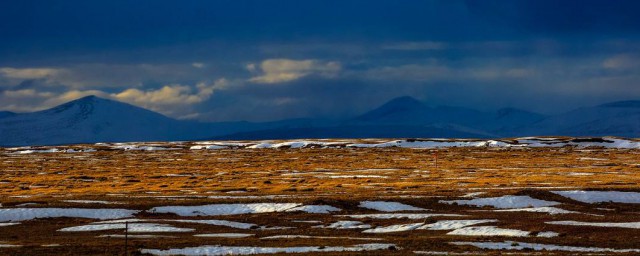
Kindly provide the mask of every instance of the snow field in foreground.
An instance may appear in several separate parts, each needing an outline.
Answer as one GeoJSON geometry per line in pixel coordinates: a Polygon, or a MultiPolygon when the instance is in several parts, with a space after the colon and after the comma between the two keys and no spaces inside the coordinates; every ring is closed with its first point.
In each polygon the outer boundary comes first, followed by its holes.
{"type": "Polygon", "coordinates": [[[462,246],[468,245],[477,247],[482,249],[505,250],[522,250],[549,251],[559,251],[582,252],[598,252],[607,253],[605,252],[623,253],[640,252],[640,249],[615,249],[609,248],[587,247],[563,246],[559,245],[547,244],[527,243],[521,242],[507,241],[502,242],[451,242],[451,244],[462,246]]]}
{"type": "Polygon", "coordinates": [[[288,253],[301,253],[324,252],[353,252],[364,251],[387,250],[392,248],[399,249],[393,244],[382,244],[374,243],[372,244],[360,244],[346,247],[342,246],[329,246],[323,247],[315,246],[293,247],[255,247],[233,246],[208,246],[194,247],[179,249],[160,250],[154,249],[141,249],[141,253],[148,253],[154,255],[240,255],[263,254],[288,253]]]}

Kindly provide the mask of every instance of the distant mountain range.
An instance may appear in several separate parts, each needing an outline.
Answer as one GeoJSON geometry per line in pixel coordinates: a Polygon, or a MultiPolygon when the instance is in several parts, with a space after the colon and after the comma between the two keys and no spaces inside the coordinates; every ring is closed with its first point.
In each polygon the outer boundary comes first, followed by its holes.
{"type": "Polygon", "coordinates": [[[587,108],[582,108],[557,115],[548,116],[519,109],[507,108],[492,112],[484,112],[467,108],[445,106],[431,107],[420,101],[407,96],[394,99],[373,110],[347,120],[295,119],[261,123],[243,122],[228,122],[210,123],[176,120],[152,111],[121,102],[89,96],[46,110],[29,113],[17,113],[0,111],[0,146],[45,145],[106,142],[199,140],[287,139],[310,138],[390,138],[423,137],[484,138],[544,135],[553,136],[603,136],[640,137],[640,101],[627,101],[615,102],[587,108]]]}

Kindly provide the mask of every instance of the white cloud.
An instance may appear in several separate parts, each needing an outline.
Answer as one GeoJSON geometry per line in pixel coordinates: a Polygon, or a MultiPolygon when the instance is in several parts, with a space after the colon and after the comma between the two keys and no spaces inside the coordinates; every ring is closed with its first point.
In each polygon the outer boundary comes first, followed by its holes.
{"type": "Polygon", "coordinates": [[[131,88],[115,93],[109,93],[98,90],[72,90],[61,93],[45,92],[39,92],[33,89],[17,90],[7,90],[0,94],[0,109],[22,112],[26,112],[40,110],[52,107],[83,97],[91,95],[125,102],[153,110],[165,114],[173,116],[193,116],[193,113],[186,113],[194,105],[208,100],[213,94],[215,90],[226,89],[230,82],[225,79],[219,79],[212,83],[208,83],[202,82],[192,86],[178,84],[166,85],[158,89],[142,90],[135,88],[131,88]]]}
{"type": "Polygon", "coordinates": [[[63,73],[68,72],[64,69],[54,68],[19,68],[5,67],[0,69],[0,75],[6,78],[13,79],[23,79],[21,80],[30,79],[42,79],[51,78],[59,75],[63,73]]]}
{"type": "MultiPolygon", "coordinates": [[[[279,59],[269,59],[263,61],[260,65],[260,69],[264,75],[254,77],[248,80],[252,82],[271,84],[292,81],[312,74],[327,77],[334,77],[341,69],[341,64],[338,62],[324,62],[316,60],[301,60],[279,59]]],[[[255,70],[255,64],[246,65],[248,70],[255,70]]]]}
{"type": "Polygon", "coordinates": [[[23,89],[21,90],[8,90],[3,92],[3,95],[7,97],[14,98],[31,98],[35,97],[44,98],[53,96],[55,94],[48,92],[37,92],[36,90],[32,89],[23,89]]]}
{"type": "Polygon", "coordinates": [[[0,67],[0,86],[11,87],[21,83],[26,80],[37,80],[40,85],[50,87],[63,87],[74,90],[87,90],[97,88],[120,88],[133,87],[137,88],[142,87],[145,83],[159,81],[168,84],[180,83],[184,81],[203,80],[210,80],[212,75],[211,71],[205,63],[194,62],[196,63],[162,64],[110,64],[88,63],[57,68],[43,67],[45,68],[26,68],[0,67]]]}
{"type": "Polygon", "coordinates": [[[159,89],[153,90],[143,90],[132,88],[123,91],[119,93],[110,94],[110,98],[126,102],[147,108],[167,114],[174,114],[176,107],[193,105],[208,100],[213,94],[216,89],[224,89],[230,83],[225,79],[220,79],[212,83],[198,83],[195,87],[177,84],[171,85],[166,85],[159,89]]]}

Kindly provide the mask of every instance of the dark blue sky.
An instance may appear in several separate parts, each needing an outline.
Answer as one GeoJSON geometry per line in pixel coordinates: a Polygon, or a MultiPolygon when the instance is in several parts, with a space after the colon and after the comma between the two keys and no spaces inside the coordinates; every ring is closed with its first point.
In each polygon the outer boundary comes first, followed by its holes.
{"type": "Polygon", "coordinates": [[[31,111],[48,107],[89,94],[120,100],[155,110],[174,117],[204,120],[268,120],[297,117],[344,117],[360,113],[397,96],[410,95],[434,105],[457,105],[491,111],[501,107],[514,107],[550,113],[617,100],[640,99],[640,1],[515,0],[355,1],[240,0],[218,1],[88,1],[23,0],[2,2],[0,11],[0,110],[31,111]]]}

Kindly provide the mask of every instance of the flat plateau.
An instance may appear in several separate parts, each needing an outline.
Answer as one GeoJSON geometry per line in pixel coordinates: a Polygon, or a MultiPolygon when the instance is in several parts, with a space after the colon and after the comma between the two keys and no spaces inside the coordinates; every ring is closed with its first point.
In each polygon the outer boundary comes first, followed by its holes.
{"type": "MultiPolygon", "coordinates": [[[[640,150],[635,148],[555,146],[549,147],[495,147],[489,146],[426,148],[380,147],[315,147],[311,144],[277,147],[224,146],[205,148],[202,143],[143,143],[135,146],[148,150],[128,150],[120,145],[78,145],[43,148],[0,148],[0,255],[126,255],[154,254],[159,255],[214,255],[260,253],[309,253],[321,255],[369,255],[454,254],[473,255],[509,253],[570,255],[580,252],[601,254],[632,255],[640,253],[640,150]]],[[[342,146],[342,141],[324,141],[342,146]]]]}

